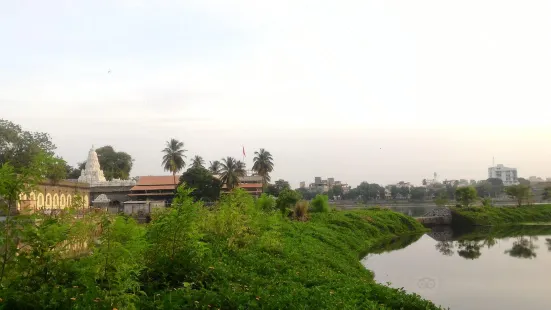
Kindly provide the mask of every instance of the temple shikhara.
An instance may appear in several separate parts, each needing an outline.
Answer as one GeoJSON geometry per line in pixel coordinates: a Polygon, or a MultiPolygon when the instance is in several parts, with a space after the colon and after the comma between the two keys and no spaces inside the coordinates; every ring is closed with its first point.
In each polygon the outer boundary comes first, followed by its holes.
{"type": "Polygon", "coordinates": [[[132,186],[136,184],[136,181],[132,180],[126,180],[114,179],[110,181],[107,181],[102,170],[101,170],[97,154],[93,146],[89,151],[85,167],[81,172],[81,174],[78,179],[78,182],[84,183],[88,183],[91,187],[104,186],[132,186]]]}

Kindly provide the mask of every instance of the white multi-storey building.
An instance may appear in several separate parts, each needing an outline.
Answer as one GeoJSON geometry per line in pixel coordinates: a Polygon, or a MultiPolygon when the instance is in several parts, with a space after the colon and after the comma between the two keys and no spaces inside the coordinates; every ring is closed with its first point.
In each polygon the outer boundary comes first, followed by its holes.
{"type": "Polygon", "coordinates": [[[502,180],[504,185],[507,186],[518,184],[517,173],[517,169],[515,168],[510,168],[506,167],[501,164],[499,164],[494,167],[492,167],[488,168],[488,178],[497,178],[502,180]]]}

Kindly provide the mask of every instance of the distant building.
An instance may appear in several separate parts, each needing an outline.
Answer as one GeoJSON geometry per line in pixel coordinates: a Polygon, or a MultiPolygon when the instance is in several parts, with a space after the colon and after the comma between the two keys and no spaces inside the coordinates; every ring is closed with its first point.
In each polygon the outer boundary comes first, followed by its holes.
{"type": "Polygon", "coordinates": [[[517,172],[517,168],[512,168],[506,167],[501,164],[496,165],[496,166],[488,168],[488,178],[495,178],[500,179],[502,180],[504,185],[507,186],[518,184],[517,172]]]}
{"type": "MultiPolygon", "coordinates": [[[[335,186],[341,186],[344,194],[348,193],[351,189],[349,185],[340,181],[336,181],[333,177],[331,177],[325,180],[320,177],[315,177],[314,179],[314,183],[310,183],[308,187],[308,191],[319,193],[323,193],[327,192],[335,186]]],[[[306,183],[301,181],[301,189],[303,184],[304,183],[304,188],[306,183]]]]}
{"type": "Polygon", "coordinates": [[[300,184],[300,186],[298,187],[302,188],[306,188],[306,182],[305,181],[301,181],[300,184]]]}
{"type": "Polygon", "coordinates": [[[166,203],[171,203],[174,197],[176,188],[179,180],[178,177],[174,178],[171,174],[167,176],[143,176],[139,177],[137,184],[131,188],[129,196],[136,201],[162,201],[166,203]]]}
{"type": "Polygon", "coordinates": [[[544,182],[546,181],[542,179],[544,178],[534,176],[530,176],[529,179],[530,183],[539,183],[544,182]]]}
{"type": "MultiPolygon", "coordinates": [[[[242,188],[250,194],[256,197],[260,196],[263,192],[262,177],[257,175],[252,175],[248,176],[240,177],[239,181],[238,188],[242,188]]],[[[227,193],[228,189],[226,185],[224,184],[221,189],[222,194],[223,193],[227,193]]]]}

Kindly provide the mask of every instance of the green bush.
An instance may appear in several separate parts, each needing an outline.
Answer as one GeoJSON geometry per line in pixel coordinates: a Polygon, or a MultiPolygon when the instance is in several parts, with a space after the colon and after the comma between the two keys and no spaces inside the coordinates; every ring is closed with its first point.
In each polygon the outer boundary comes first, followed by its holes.
{"type": "Polygon", "coordinates": [[[310,208],[312,212],[329,212],[329,206],[328,197],[329,196],[325,195],[318,194],[312,200],[310,204],[310,208]]]}
{"type": "Polygon", "coordinates": [[[289,189],[285,189],[280,192],[276,202],[276,206],[281,212],[283,215],[287,216],[292,214],[292,209],[295,205],[301,198],[301,194],[298,192],[294,190],[289,189]]]}
{"type": "Polygon", "coordinates": [[[296,195],[289,191],[284,210],[291,209],[300,221],[294,221],[275,212],[264,212],[249,194],[239,188],[224,196],[209,210],[200,202],[195,202],[187,189],[180,186],[172,206],[154,213],[149,224],[139,225],[132,219],[105,213],[91,214],[77,221],[69,211],[58,216],[35,215],[13,219],[10,228],[0,223],[3,235],[16,234],[25,247],[17,248],[16,244],[6,244],[10,254],[0,253],[0,263],[6,263],[6,272],[0,280],[0,309],[189,309],[193,308],[216,309],[280,309],[284,308],[319,309],[438,309],[433,304],[417,295],[375,283],[371,272],[363,267],[358,258],[377,242],[389,237],[423,232],[424,228],[415,220],[397,212],[368,210],[308,213],[308,202],[298,200],[290,206],[296,195]],[[78,252],[68,251],[76,244],[83,245],[78,252]]]}
{"type": "Polygon", "coordinates": [[[276,200],[273,196],[263,193],[256,201],[256,205],[258,209],[263,211],[268,212],[275,210],[276,204],[276,200]]]}

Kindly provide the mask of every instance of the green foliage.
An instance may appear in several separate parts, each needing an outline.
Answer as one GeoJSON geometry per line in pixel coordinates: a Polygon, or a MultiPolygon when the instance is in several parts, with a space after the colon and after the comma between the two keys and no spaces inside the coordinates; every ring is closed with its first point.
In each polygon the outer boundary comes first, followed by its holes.
{"type": "Polygon", "coordinates": [[[460,202],[463,207],[468,207],[476,201],[477,197],[477,192],[475,188],[471,186],[468,186],[464,187],[458,187],[455,192],[456,201],[460,202]]]}
{"type": "Polygon", "coordinates": [[[163,209],[154,213],[148,229],[148,239],[150,245],[147,257],[149,258],[148,263],[151,269],[148,273],[149,282],[155,289],[158,285],[172,287],[184,282],[192,280],[196,276],[201,274],[200,263],[207,250],[201,239],[202,235],[199,229],[199,219],[204,209],[201,203],[196,203],[190,195],[193,190],[179,186],[171,208],[163,209]]]}
{"type": "Polygon", "coordinates": [[[205,161],[204,160],[201,156],[197,155],[192,159],[192,162],[191,167],[196,168],[204,168],[205,161]]]}
{"type": "Polygon", "coordinates": [[[181,184],[185,183],[189,187],[195,189],[190,194],[196,201],[201,200],[210,202],[218,200],[220,196],[221,183],[219,179],[214,177],[210,171],[201,166],[192,166],[180,177],[179,182],[181,184]]]}
{"type": "Polygon", "coordinates": [[[439,207],[444,207],[449,201],[449,200],[445,192],[441,192],[434,200],[435,204],[439,207]]]}
{"type": "Polygon", "coordinates": [[[121,179],[125,180],[129,178],[131,169],[133,165],[133,161],[132,157],[128,153],[122,152],[116,152],[112,146],[108,145],[97,149],[96,150],[101,169],[102,169],[107,180],[117,179],[121,179]]]}
{"type": "Polygon", "coordinates": [[[272,196],[265,193],[263,193],[256,201],[256,205],[259,210],[264,210],[262,211],[269,212],[275,210],[276,204],[276,199],[272,196]]]}
{"type": "Polygon", "coordinates": [[[492,199],[488,198],[485,198],[481,199],[482,206],[485,207],[491,207],[492,205],[492,199]]]}
{"type": "Polygon", "coordinates": [[[454,208],[454,222],[460,222],[462,226],[473,225],[502,225],[528,223],[544,223],[551,222],[551,205],[537,205],[535,206],[527,206],[522,208],[508,207],[488,207],[482,208],[478,207],[464,208],[454,208]]]}
{"type": "Polygon", "coordinates": [[[424,200],[426,193],[426,188],[424,187],[413,187],[410,192],[411,198],[412,200],[416,200],[420,201],[424,200]]]}
{"type": "Polygon", "coordinates": [[[221,165],[220,161],[217,160],[209,162],[209,170],[213,175],[217,175],[221,173],[221,165]]]}
{"type": "Polygon", "coordinates": [[[172,140],[166,142],[166,146],[162,151],[164,154],[162,159],[162,163],[164,170],[172,172],[174,176],[178,172],[184,168],[186,164],[185,161],[186,156],[185,153],[187,151],[184,147],[184,143],[175,139],[170,139],[172,140]]]}
{"type": "Polygon", "coordinates": [[[548,200],[551,196],[551,187],[545,187],[543,192],[542,195],[542,200],[548,200]]]}
{"type": "Polygon", "coordinates": [[[509,186],[505,188],[505,193],[511,198],[515,200],[516,200],[517,204],[518,207],[522,206],[522,203],[527,201],[530,197],[531,191],[530,187],[526,185],[518,184],[520,185],[515,185],[509,186]]]}
{"type": "Polygon", "coordinates": [[[237,189],[223,196],[222,199],[210,210],[195,202],[190,189],[180,186],[171,207],[154,212],[150,224],[140,225],[130,218],[91,211],[84,218],[75,218],[76,210],[68,210],[59,216],[35,215],[16,218],[1,240],[13,240],[6,276],[0,279],[0,296],[6,309],[188,309],[188,308],[437,309],[432,303],[400,289],[394,289],[374,282],[372,273],[362,266],[358,257],[383,238],[425,231],[415,219],[389,210],[307,213],[307,201],[286,205],[300,196],[296,191],[284,190],[277,203],[285,201],[286,208],[293,208],[296,222],[275,212],[264,212],[247,192],[237,189]]]}
{"type": "Polygon", "coordinates": [[[517,181],[518,181],[520,185],[529,186],[530,186],[531,182],[530,184],[530,181],[523,178],[518,178],[517,181]]]}
{"type": "Polygon", "coordinates": [[[280,210],[284,215],[288,215],[292,212],[291,208],[302,198],[299,192],[289,189],[284,189],[279,195],[276,202],[276,208],[280,210]]]}
{"type": "Polygon", "coordinates": [[[270,180],[270,176],[269,174],[273,171],[274,165],[273,161],[273,157],[270,152],[262,148],[258,151],[255,151],[253,161],[253,165],[252,170],[254,171],[263,178],[263,185],[265,186],[270,180]]]}
{"type": "Polygon", "coordinates": [[[270,195],[277,197],[279,196],[280,192],[286,189],[291,189],[290,185],[287,181],[280,179],[281,180],[277,180],[274,184],[268,184],[266,187],[265,192],[270,195]]]}
{"type": "Polygon", "coordinates": [[[8,162],[18,171],[27,167],[33,162],[34,157],[42,153],[53,156],[56,148],[52,141],[50,136],[46,133],[25,131],[20,126],[9,121],[8,120],[0,119],[0,165],[4,164],[8,162]]]}
{"type": "MultiPolygon", "coordinates": [[[[100,219],[100,223],[102,232],[93,250],[93,254],[85,257],[77,263],[78,269],[81,274],[81,284],[88,298],[94,296],[100,300],[102,305],[111,305],[117,308],[132,309],[138,303],[141,290],[140,274],[145,268],[146,251],[148,245],[145,239],[145,228],[137,224],[131,217],[113,216],[109,214],[103,214],[100,219]]],[[[86,304],[86,300],[76,302],[86,304]]]]}
{"type": "Polygon", "coordinates": [[[244,163],[239,161],[232,157],[228,157],[222,160],[220,173],[221,171],[220,179],[222,183],[230,190],[238,186],[240,178],[244,177],[246,175],[244,163]]]}
{"type": "Polygon", "coordinates": [[[329,212],[329,207],[328,196],[319,194],[311,201],[310,206],[310,210],[313,212],[329,212]]]}

